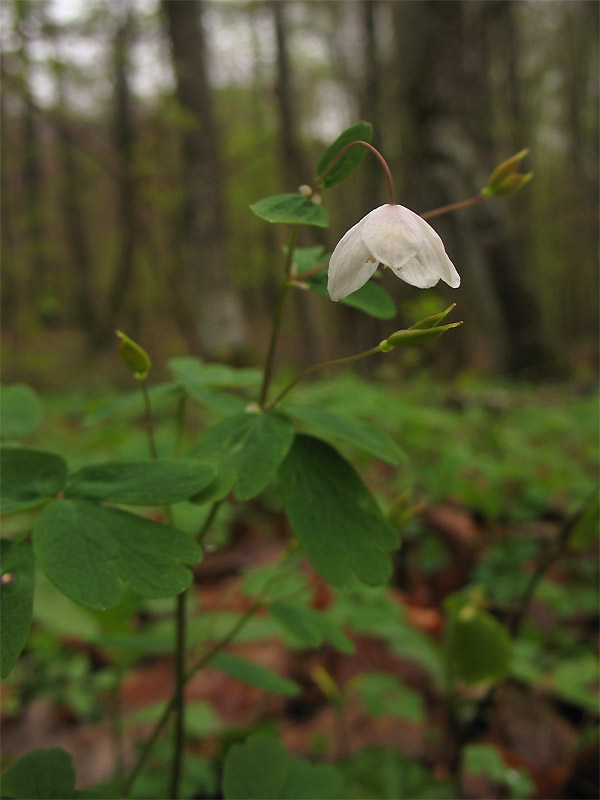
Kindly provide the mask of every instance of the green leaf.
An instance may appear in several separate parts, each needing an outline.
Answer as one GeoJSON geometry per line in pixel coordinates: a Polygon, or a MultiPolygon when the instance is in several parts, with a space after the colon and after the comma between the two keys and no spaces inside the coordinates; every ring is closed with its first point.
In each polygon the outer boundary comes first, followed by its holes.
{"type": "Polygon", "coordinates": [[[342,765],[343,770],[353,797],[368,800],[397,800],[403,798],[414,800],[451,800],[457,797],[451,781],[438,781],[431,771],[414,759],[402,754],[391,748],[370,748],[357,753],[351,759],[342,765]]]}
{"type": "Polygon", "coordinates": [[[236,368],[220,363],[207,363],[198,358],[190,356],[184,356],[169,359],[168,364],[176,381],[181,383],[182,381],[191,382],[202,386],[226,388],[244,388],[259,385],[262,375],[261,370],[254,368],[236,368]]]}
{"type": "Polygon", "coordinates": [[[250,209],[259,217],[269,222],[293,224],[305,224],[325,228],[329,227],[329,212],[321,205],[317,204],[301,195],[294,193],[266,197],[251,205],[250,209]]]}
{"type": "Polygon", "coordinates": [[[31,546],[24,542],[18,543],[2,540],[0,544],[0,558],[2,565],[2,574],[0,616],[0,634],[1,638],[0,657],[0,675],[3,679],[10,673],[26,643],[31,625],[33,610],[33,602],[35,579],[35,563],[31,546]]]}
{"type": "MultiPolygon", "coordinates": [[[[348,128],[328,147],[317,165],[317,172],[319,177],[338,153],[347,145],[354,141],[362,140],[370,143],[373,135],[373,128],[371,124],[363,121],[359,121],[348,128]]],[[[367,149],[362,146],[357,146],[352,148],[331,168],[320,182],[321,187],[328,188],[338,184],[351,174],[366,155],[367,149]]]]}
{"type": "Polygon", "coordinates": [[[0,436],[6,440],[19,440],[25,438],[37,428],[42,418],[42,401],[34,390],[24,384],[15,384],[0,387],[0,436]]]}
{"type": "Polygon", "coordinates": [[[117,605],[122,595],[121,581],[143,597],[166,597],[178,594],[191,583],[191,573],[183,564],[195,564],[200,560],[201,551],[191,537],[175,529],[122,510],[98,505],[83,499],[55,500],[42,511],[34,526],[34,550],[39,563],[52,582],[63,592],[77,603],[99,609],[104,609],[117,605]]]}
{"type": "MultiPolygon", "coordinates": [[[[143,416],[145,412],[144,401],[140,389],[119,397],[106,399],[92,403],[87,410],[84,420],[85,426],[91,426],[103,422],[107,419],[130,419],[143,416]]],[[[149,389],[149,394],[152,411],[156,412],[159,408],[163,408],[177,396],[182,394],[180,387],[174,383],[165,383],[154,386],[149,389]]]]}
{"type": "Polygon", "coordinates": [[[404,685],[393,676],[383,673],[373,672],[361,676],[359,684],[359,690],[363,703],[370,714],[377,716],[388,714],[417,723],[423,722],[425,714],[424,699],[422,695],[404,685]]]}
{"type": "Polygon", "coordinates": [[[570,533],[569,539],[569,543],[572,548],[577,551],[586,549],[592,546],[597,540],[600,533],[600,491],[595,491],[593,495],[584,503],[570,533]]]}
{"type": "Polygon", "coordinates": [[[216,483],[197,499],[220,500],[233,488],[235,499],[247,500],[264,490],[273,477],[277,468],[288,452],[294,437],[293,426],[287,418],[275,413],[243,413],[230,416],[209,428],[200,438],[192,450],[194,456],[214,467],[218,475],[216,483]]]}
{"type": "MultiPolygon", "coordinates": [[[[341,299],[340,303],[357,309],[377,319],[391,319],[395,317],[397,312],[395,304],[388,292],[374,281],[370,280],[355,292],[341,299]]],[[[329,294],[327,288],[327,271],[324,270],[307,278],[306,282],[313,291],[329,299],[329,294]]]]}
{"type": "Polygon", "coordinates": [[[36,505],[47,498],[55,496],[65,485],[67,473],[66,462],[59,456],[48,452],[22,448],[2,447],[0,451],[1,468],[0,477],[0,509],[2,513],[28,508],[36,505]]]}
{"type": "Polygon", "coordinates": [[[64,800],[74,797],[76,776],[72,758],[68,753],[58,747],[48,749],[38,749],[27,754],[14,763],[2,776],[2,797],[23,800],[64,800]]]}
{"type": "Polygon", "coordinates": [[[501,753],[496,747],[482,744],[469,744],[463,751],[464,768],[469,772],[483,775],[495,783],[507,786],[510,798],[517,800],[529,797],[535,788],[535,785],[529,776],[522,770],[517,769],[507,764],[502,757],[501,753]]]}
{"type": "Polygon", "coordinates": [[[600,665],[596,656],[590,653],[583,656],[564,661],[557,666],[551,678],[551,687],[556,694],[565,700],[586,709],[593,714],[598,714],[599,701],[598,684],[600,680],[600,665]]]}
{"type": "Polygon", "coordinates": [[[83,467],[69,476],[65,492],[67,496],[100,500],[119,504],[142,505],[164,505],[178,502],[189,498],[202,490],[215,480],[216,474],[213,468],[194,459],[157,459],[150,461],[128,462],[109,462],[83,467]]]}
{"type": "Polygon", "coordinates": [[[290,800],[333,800],[340,797],[342,778],[338,770],[328,765],[313,765],[304,759],[290,758],[278,740],[260,733],[249,736],[243,744],[236,744],[229,748],[224,762],[223,783],[223,795],[226,800],[290,800]]]}
{"type": "Polygon", "coordinates": [[[385,552],[397,548],[399,543],[397,532],[389,524],[375,500],[352,467],[339,453],[323,441],[307,436],[297,436],[293,446],[279,469],[280,482],[283,504],[294,531],[306,555],[313,565],[328,581],[337,586],[345,586],[357,579],[369,585],[382,585],[391,576],[392,566],[385,552]]]}
{"type": "Polygon", "coordinates": [[[281,676],[269,669],[246,659],[230,653],[220,652],[210,659],[210,666],[215,668],[244,683],[264,690],[273,693],[291,697],[299,694],[300,686],[295,682],[281,676]]]}
{"type": "Polygon", "coordinates": [[[450,602],[449,622],[446,635],[445,650],[449,665],[462,680],[469,684],[485,681],[492,682],[500,680],[506,676],[510,669],[512,654],[512,644],[507,629],[487,612],[477,608],[468,601],[462,607],[450,602]]]}
{"type": "Polygon", "coordinates": [[[402,450],[388,434],[373,425],[348,418],[331,411],[300,403],[286,401],[281,405],[281,409],[292,417],[306,424],[310,429],[338,437],[360,447],[376,457],[391,464],[397,464],[407,459],[402,450]]]}
{"type": "Polygon", "coordinates": [[[271,603],[269,607],[269,612],[300,645],[314,648],[319,646],[326,640],[337,649],[349,654],[354,652],[354,645],[337,624],[329,619],[325,614],[310,608],[290,603],[271,603]]]}

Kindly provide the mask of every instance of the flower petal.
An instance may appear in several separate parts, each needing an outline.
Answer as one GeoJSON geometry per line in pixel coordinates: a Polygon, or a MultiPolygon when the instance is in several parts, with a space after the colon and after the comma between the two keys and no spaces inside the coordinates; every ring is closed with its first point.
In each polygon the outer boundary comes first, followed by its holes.
{"type": "Polygon", "coordinates": [[[361,228],[366,218],[363,218],[345,234],[334,249],[329,263],[328,280],[328,291],[332,300],[337,301],[351,294],[367,282],[378,266],[378,261],[372,257],[371,253],[364,244],[361,234],[361,228]]]}
{"type": "Polygon", "coordinates": [[[394,268],[402,267],[405,263],[416,255],[421,244],[422,231],[418,223],[419,217],[410,210],[398,205],[393,205],[386,204],[369,213],[363,220],[362,236],[364,243],[377,260],[389,267],[394,268]]]}
{"type": "Polygon", "coordinates": [[[412,258],[401,267],[391,268],[394,274],[409,284],[419,288],[430,288],[434,286],[439,282],[440,277],[424,267],[417,258],[412,258]]]}
{"type": "Polygon", "coordinates": [[[422,231],[422,235],[421,244],[418,250],[417,257],[423,267],[438,276],[452,288],[456,288],[460,286],[461,280],[459,274],[451,261],[447,255],[442,241],[436,231],[422,218],[418,217],[419,224],[422,231]]]}

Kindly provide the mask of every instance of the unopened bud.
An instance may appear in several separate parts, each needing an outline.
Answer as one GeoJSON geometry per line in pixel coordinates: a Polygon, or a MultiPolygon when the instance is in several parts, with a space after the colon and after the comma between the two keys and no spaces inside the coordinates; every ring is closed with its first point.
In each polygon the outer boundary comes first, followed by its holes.
{"type": "Polygon", "coordinates": [[[313,194],[311,198],[314,203],[318,205],[322,205],[322,199],[321,195],[317,194],[313,194]]]}
{"type": "Polygon", "coordinates": [[[298,191],[302,196],[306,198],[310,198],[313,193],[313,192],[312,188],[308,185],[306,184],[302,184],[302,185],[298,187],[298,191]]]}
{"type": "Polygon", "coordinates": [[[118,351],[123,362],[131,371],[136,379],[141,381],[146,379],[148,373],[152,365],[150,358],[147,353],[142,347],[121,331],[116,331],[117,335],[121,340],[118,351]]]}
{"type": "Polygon", "coordinates": [[[416,346],[439,337],[446,331],[452,328],[455,328],[463,324],[462,321],[441,326],[424,329],[407,329],[397,331],[379,344],[379,351],[386,352],[397,347],[407,347],[416,346]]]}
{"type": "Polygon", "coordinates": [[[454,303],[443,311],[431,316],[425,318],[417,322],[409,328],[410,330],[415,329],[426,329],[436,327],[455,307],[457,303],[454,303]]]}
{"type": "Polygon", "coordinates": [[[485,197],[494,196],[507,196],[518,192],[524,185],[530,181],[533,176],[533,172],[522,174],[518,172],[521,163],[525,157],[529,152],[527,148],[522,150],[497,166],[490,176],[487,185],[482,191],[481,195],[485,197]]]}

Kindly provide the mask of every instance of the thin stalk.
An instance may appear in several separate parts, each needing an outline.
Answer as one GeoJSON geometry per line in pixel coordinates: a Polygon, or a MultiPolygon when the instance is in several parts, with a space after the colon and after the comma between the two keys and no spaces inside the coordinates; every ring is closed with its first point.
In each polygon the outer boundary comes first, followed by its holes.
{"type": "Polygon", "coordinates": [[[301,282],[323,270],[329,263],[329,259],[319,265],[303,273],[294,276],[294,282],[301,282]]]}
{"type": "Polygon", "coordinates": [[[196,535],[196,542],[202,546],[204,539],[214,520],[218,511],[224,500],[223,498],[221,500],[214,502],[212,507],[203,525],[200,530],[196,535]]]}
{"type": "Polygon", "coordinates": [[[328,165],[318,177],[317,182],[320,186],[322,180],[338,161],[354,146],[361,146],[366,148],[376,156],[380,162],[385,172],[388,184],[389,200],[389,205],[395,205],[395,197],[393,181],[389,167],[382,154],[371,144],[362,140],[358,140],[350,143],[340,150],[328,165]]]}
{"type": "Polygon", "coordinates": [[[292,229],[288,246],[284,271],[285,273],[285,280],[280,287],[273,319],[271,332],[264,369],[259,404],[264,408],[272,376],[275,352],[280,329],[284,304],[288,292],[290,288],[289,281],[290,276],[294,250],[299,226],[295,225],[292,229]]]}
{"type": "Polygon", "coordinates": [[[380,346],[379,345],[361,353],[313,365],[305,370],[283,389],[283,390],[269,406],[269,408],[275,407],[288,393],[293,388],[301,381],[309,375],[321,369],[329,367],[352,363],[359,360],[363,359],[381,352],[380,346]]]}
{"type": "Polygon", "coordinates": [[[473,197],[431,210],[420,215],[423,219],[427,219],[467,207],[473,206],[483,201],[484,197],[480,193],[480,195],[473,197]]]}
{"type": "Polygon", "coordinates": [[[149,393],[146,380],[139,381],[143,397],[145,413],[144,420],[146,430],[146,434],[152,458],[156,459],[158,456],[155,439],[149,393]]]}
{"type": "Polygon", "coordinates": [[[186,609],[187,589],[177,595],[176,616],[175,674],[175,690],[173,698],[173,710],[175,714],[174,748],[171,769],[170,794],[171,800],[177,800],[183,761],[183,753],[185,734],[185,669],[186,627],[186,609]]]}
{"type": "MultiPolygon", "coordinates": [[[[154,746],[167,724],[170,716],[175,707],[175,695],[173,695],[166,705],[150,736],[146,741],[135,765],[131,772],[123,789],[123,797],[128,797],[131,793],[136,779],[140,771],[146,762],[154,746]]],[[[263,600],[259,599],[253,604],[222,639],[193,665],[184,676],[184,683],[188,682],[193,676],[210,662],[212,658],[228,645],[263,604],[263,600]]]]}

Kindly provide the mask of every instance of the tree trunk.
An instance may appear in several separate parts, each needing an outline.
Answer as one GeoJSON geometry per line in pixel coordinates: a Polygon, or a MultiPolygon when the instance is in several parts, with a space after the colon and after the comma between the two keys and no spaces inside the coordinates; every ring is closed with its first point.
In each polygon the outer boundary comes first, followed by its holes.
{"type": "Polygon", "coordinates": [[[198,311],[198,328],[201,351],[211,357],[230,358],[247,349],[247,337],[243,311],[231,280],[228,261],[223,176],[219,140],[206,64],[206,43],[201,21],[202,7],[200,0],[161,0],[172,49],[178,102],[190,117],[182,134],[184,196],[181,221],[182,262],[182,278],[192,293],[194,303],[198,311]]]}

